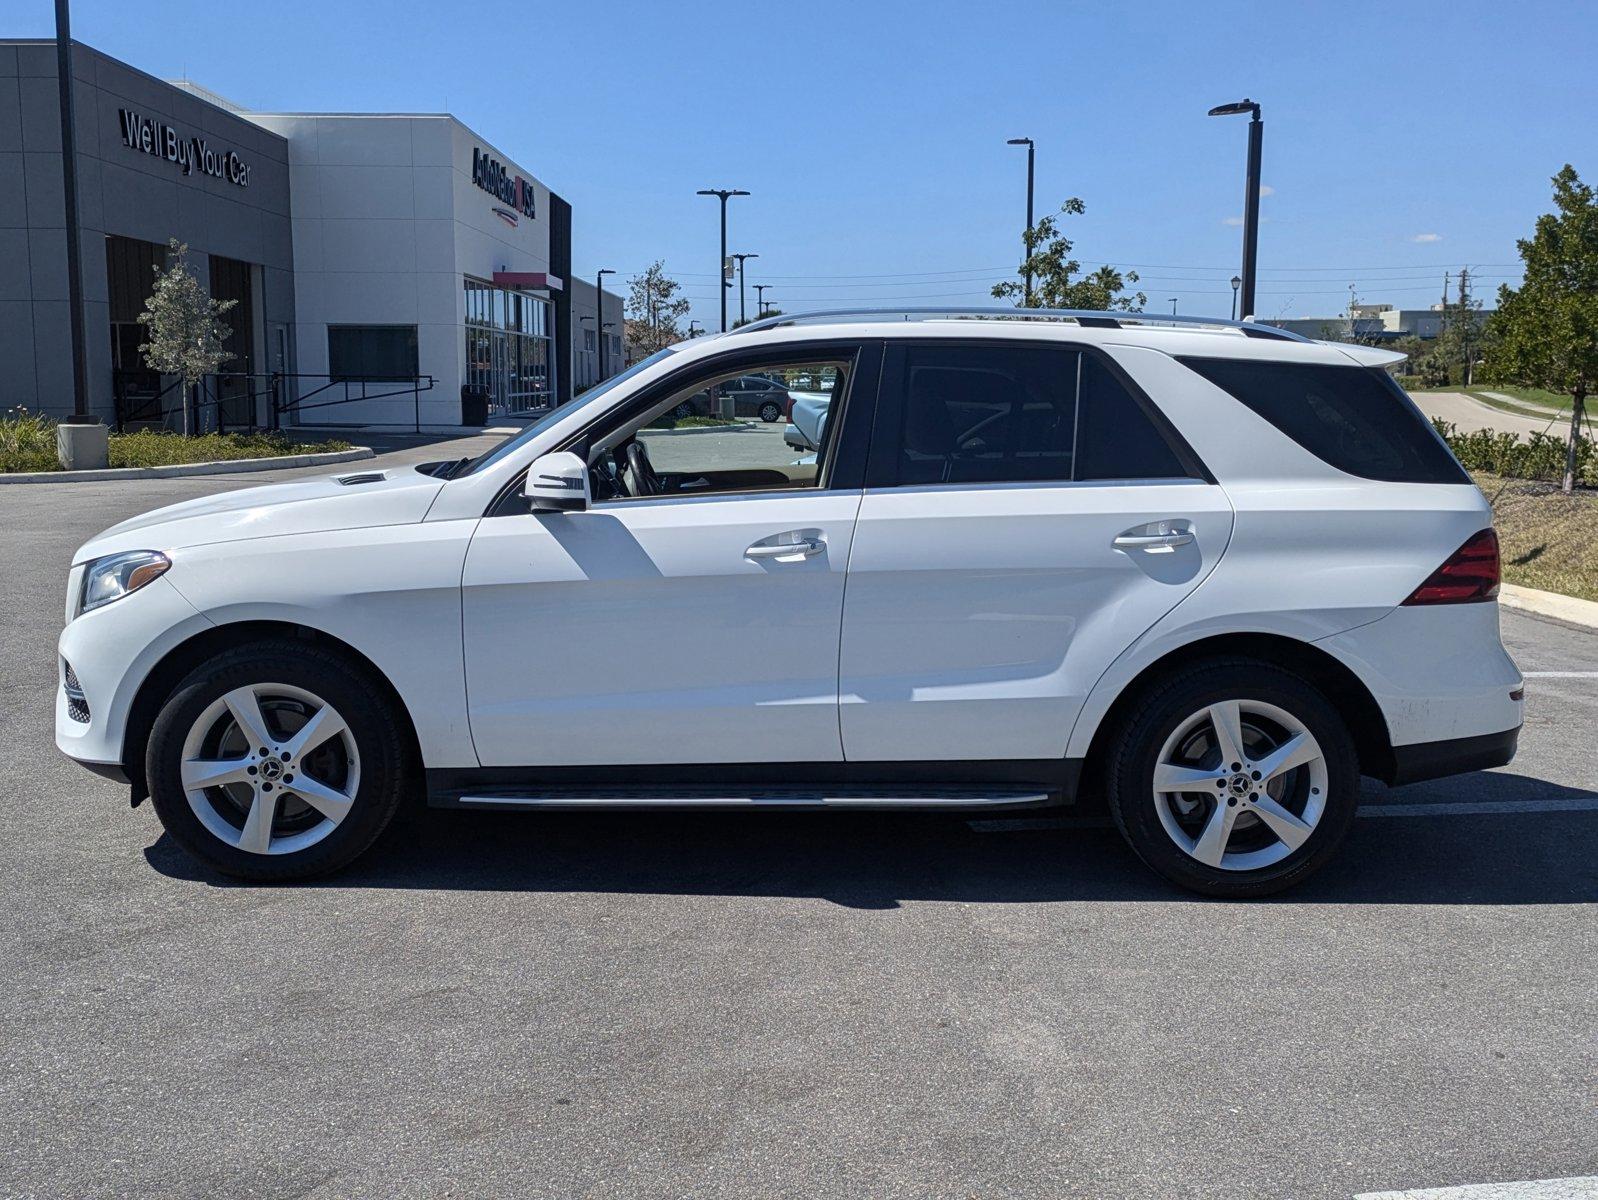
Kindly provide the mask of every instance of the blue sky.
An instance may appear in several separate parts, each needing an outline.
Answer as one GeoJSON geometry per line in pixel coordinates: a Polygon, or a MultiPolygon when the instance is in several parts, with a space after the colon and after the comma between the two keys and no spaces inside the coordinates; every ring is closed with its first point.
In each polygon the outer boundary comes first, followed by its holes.
{"type": "MultiPolygon", "coordinates": [[[[1361,300],[1422,307],[1438,298],[1443,270],[1470,265],[1488,287],[1515,273],[1515,241],[1549,205],[1548,177],[1569,160],[1590,182],[1598,178],[1598,114],[1590,69],[1598,54],[1598,4],[1450,0],[1446,5],[1386,3],[885,3],[621,3],[468,5],[425,0],[218,3],[214,0],[75,0],[74,36],[161,77],[189,77],[249,107],[272,110],[452,111],[574,204],[576,269],[636,272],[658,257],[685,286],[701,322],[716,326],[717,202],[693,194],[700,187],[744,187],[754,195],[732,201],[730,250],[754,252],[748,281],[772,284],[767,299],[788,310],[843,304],[983,302],[987,285],[1013,268],[1024,214],[1024,150],[1003,144],[1012,135],[1037,139],[1039,212],[1077,194],[1088,211],[1066,221],[1081,260],[1137,266],[1152,308],[1227,315],[1238,257],[1246,118],[1206,119],[1208,106],[1248,95],[1264,104],[1266,128],[1259,316],[1339,313],[1353,283],[1361,300]]],[[[50,35],[49,0],[11,0],[5,34],[50,35]]]]}

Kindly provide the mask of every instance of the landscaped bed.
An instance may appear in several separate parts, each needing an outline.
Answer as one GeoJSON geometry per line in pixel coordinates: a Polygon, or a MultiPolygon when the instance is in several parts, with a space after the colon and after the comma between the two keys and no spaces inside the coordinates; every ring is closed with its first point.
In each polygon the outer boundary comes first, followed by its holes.
{"type": "MultiPolygon", "coordinates": [[[[134,433],[111,433],[107,441],[110,468],[145,467],[265,458],[350,450],[353,445],[344,441],[298,442],[281,433],[208,434],[188,437],[172,432],[147,430],[134,433]]],[[[0,473],[58,471],[55,423],[49,417],[14,409],[0,419],[0,473]]]]}
{"type": "Polygon", "coordinates": [[[1503,577],[1507,583],[1598,601],[1598,490],[1580,487],[1567,496],[1556,483],[1504,478],[1481,471],[1471,474],[1493,505],[1495,527],[1500,537],[1503,577]]]}

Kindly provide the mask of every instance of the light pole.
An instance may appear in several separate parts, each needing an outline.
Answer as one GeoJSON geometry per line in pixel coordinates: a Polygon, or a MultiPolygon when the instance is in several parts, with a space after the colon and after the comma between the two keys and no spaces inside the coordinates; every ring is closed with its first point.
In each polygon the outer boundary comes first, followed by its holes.
{"type": "Polygon", "coordinates": [[[602,382],[606,377],[606,366],[607,368],[603,315],[603,279],[605,275],[617,273],[611,269],[601,269],[596,272],[596,337],[598,344],[598,382],[602,382]]]}
{"type": "Polygon", "coordinates": [[[1035,145],[1032,138],[1013,138],[1007,140],[1007,145],[1025,145],[1027,149],[1027,181],[1026,230],[1023,240],[1024,290],[1023,307],[1032,307],[1032,272],[1028,264],[1031,257],[1030,233],[1033,227],[1034,215],[1035,145]]]}
{"type": "Polygon", "coordinates": [[[1177,305],[1178,301],[1176,297],[1172,297],[1168,299],[1171,306],[1173,316],[1177,315],[1177,305]]]}
{"type": "Polygon", "coordinates": [[[1230,280],[1232,291],[1232,319],[1237,320],[1238,291],[1241,285],[1241,280],[1239,276],[1235,275],[1230,280]]]}
{"type": "Polygon", "coordinates": [[[1247,98],[1241,101],[1217,106],[1209,110],[1209,116],[1241,115],[1247,112],[1250,116],[1245,200],[1240,314],[1245,321],[1255,313],[1258,223],[1263,124],[1259,104],[1247,98]]]}
{"type": "Polygon", "coordinates": [[[728,285],[723,273],[727,255],[727,200],[734,196],[745,196],[750,195],[749,191],[738,189],[701,189],[695,194],[718,197],[720,201],[720,254],[717,277],[721,282],[720,308],[721,332],[727,332],[727,302],[726,293],[728,285]]]}
{"type": "Polygon", "coordinates": [[[699,332],[694,327],[700,323],[695,319],[691,319],[688,331],[688,337],[690,340],[698,336],[699,332]]]}
{"type": "Polygon", "coordinates": [[[750,258],[759,257],[759,253],[740,253],[732,256],[738,262],[739,292],[740,305],[739,312],[739,324],[746,324],[745,295],[744,281],[745,277],[745,261],[750,258]]]}
{"type": "Polygon", "coordinates": [[[75,116],[69,0],[56,0],[55,9],[58,88],[61,126],[60,135],[62,156],[69,305],[69,318],[75,424],[88,423],[86,340],[83,308],[80,223],[78,206],[75,116]]]}
{"type": "Polygon", "coordinates": [[[763,292],[773,285],[758,285],[754,285],[757,295],[757,318],[763,318],[765,314],[765,303],[763,297],[763,292]]]}

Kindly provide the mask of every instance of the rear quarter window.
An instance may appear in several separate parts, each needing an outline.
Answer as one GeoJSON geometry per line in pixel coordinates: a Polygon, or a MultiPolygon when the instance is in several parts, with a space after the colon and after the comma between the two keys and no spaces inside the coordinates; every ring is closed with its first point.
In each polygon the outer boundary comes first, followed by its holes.
{"type": "Polygon", "coordinates": [[[1462,484],[1472,481],[1413,402],[1384,370],[1367,367],[1191,357],[1181,357],[1178,361],[1229,394],[1321,460],[1349,474],[1377,481],[1462,484]]]}

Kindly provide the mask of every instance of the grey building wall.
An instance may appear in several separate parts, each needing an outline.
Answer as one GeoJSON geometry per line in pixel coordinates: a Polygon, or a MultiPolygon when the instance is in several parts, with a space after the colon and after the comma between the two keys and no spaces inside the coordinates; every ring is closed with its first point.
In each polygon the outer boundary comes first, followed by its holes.
{"type": "MultiPolygon", "coordinates": [[[[594,285],[581,279],[572,279],[567,282],[571,297],[572,374],[575,393],[579,393],[600,381],[598,341],[590,343],[587,335],[595,331],[596,306],[594,285]]],[[[610,340],[605,351],[604,373],[606,377],[619,373],[624,367],[622,348],[623,301],[621,295],[605,290],[603,322],[611,327],[603,333],[610,340]]]]}
{"type": "MultiPolygon", "coordinates": [[[[110,421],[113,411],[105,237],[111,233],[163,244],[171,236],[187,242],[201,282],[208,280],[208,256],[215,254],[256,264],[258,371],[279,365],[267,342],[268,329],[293,322],[292,247],[287,149],[284,138],[82,44],[74,43],[76,129],[90,402],[93,411],[110,421]],[[173,127],[181,138],[200,137],[216,152],[233,152],[249,169],[245,187],[126,146],[118,111],[126,108],[173,127]]],[[[0,39],[0,409],[22,404],[56,414],[70,412],[72,402],[63,194],[55,42],[0,39]]]]}

